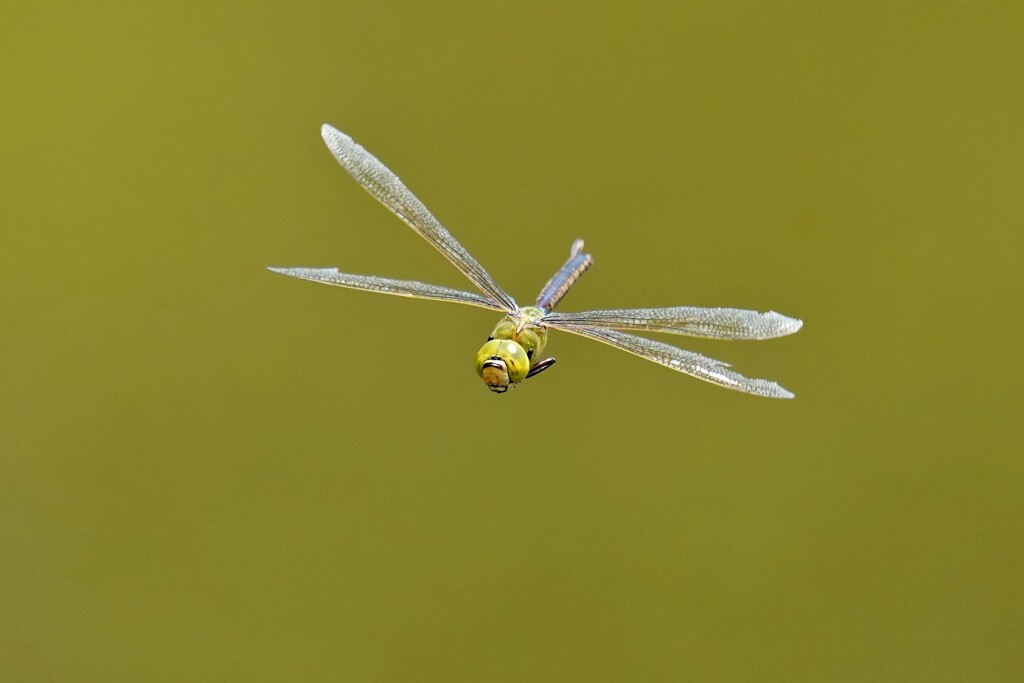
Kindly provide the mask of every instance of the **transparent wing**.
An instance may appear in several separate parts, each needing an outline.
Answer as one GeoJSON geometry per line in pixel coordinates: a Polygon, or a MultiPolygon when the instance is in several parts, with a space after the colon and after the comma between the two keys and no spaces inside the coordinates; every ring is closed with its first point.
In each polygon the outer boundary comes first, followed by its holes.
{"type": "Polygon", "coordinates": [[[543,322],[572,332],[576,327],[597,327],[617,329],[634,329],[678,334],[704,338],[743,340],[753,340],[780,337],[794,333],[802,327],[802,321],[774,312],[760,312],[752,310],[725,308],[672,307],[664,308],[600,310],[595,311],[550,313],[544,317],[543,322]]]}
{"type": "Polygon", "coordinates": [[[504,309],[488,298],[476,293],[462,291],[415,281],[400,280],[380,277],[342,273],[335,268],[309,268],[301,267],[285,268],[269,267],[271,271],[289,276],[321,283],[350,288],[408,297],[461,303],[499,311],[504,309]]]}
{"type": "Polygon", "coordinates": [[[502,310],[513,311],[518,309],[514,299],[497,284],[490,275],[441,224],[401,181],[398,177],[369,152],[346,135],[328,124],[323,124],[321,134],[331,152],[344,169],[363,187],[437,249],[502,310]]]}
{"type": "Polygon", "coordinates": [[[763,397],[778,398],[793,398],[794,394],[774,382],[768,380],[747,378],[729,369],[728,364],[657,341],[609,329],[581,326],[565,326],[548,322],[552,327],[599,341],[655,362],[672,369],[720,386],[763,397]]]}

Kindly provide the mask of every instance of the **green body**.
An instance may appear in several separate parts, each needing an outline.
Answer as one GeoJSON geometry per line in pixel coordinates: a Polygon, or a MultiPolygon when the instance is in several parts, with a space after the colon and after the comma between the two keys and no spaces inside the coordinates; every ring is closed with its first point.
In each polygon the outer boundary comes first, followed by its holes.
{"type": "Polygon", "coordinates": [[[519,308],[516,314],[510,314],[501,319],[492,332],[488,340],[477,353],[476,360],[477,371],[491,390],[500,393],[506,391],[510,385],[523,381],[527,376],[533,364],[538,362],[546,344],[548,328],[538,321],[546,314],[543,309],[536,307],[519,308]]]}

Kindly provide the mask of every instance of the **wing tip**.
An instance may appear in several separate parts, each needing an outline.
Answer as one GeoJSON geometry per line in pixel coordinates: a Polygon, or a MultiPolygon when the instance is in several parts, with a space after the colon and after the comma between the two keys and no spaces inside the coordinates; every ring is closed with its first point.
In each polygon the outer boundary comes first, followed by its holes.
{"type": "Polygon", "coordinates": [[[341,161],[342,157],[340,156],[352,148],[355,144],[353,139],[328,123],[324,123],[321,127],[321,135],[324,142],[333,155],[341,161]]]}
{"type": "Polygon", "coordinates": [[[804,323],[802,319],[798,319],[786,316],[781,316],[785,318],[790,328],[790,333],[794,333],[802,329],[804,323]]]}
{"type": "Polygon", "coordinates": [[[777,383],[770,380],[755,380],[755,384],[744,387],[732,387],[760,397],[791,400],[795,398],[795,393],[786,389],[777,383]]]}
{"type": "Polygon", "coordinates": [[[340,135],[344,136],[344,133],[343,133],[329,123],[324,122],[321,126],[321,135],[326,141],[330,137],[340,135]]]}
{"type": "Polygon", "coordinates": [[[795,399],[796,394],[783,388],[784,387],[778,386],[779,391],[778,394],[774,396],[774,398],[785,399],[790,400],[795,399]]]}
{"type": "Polygon", "coordinates": [[[698,375],[693,375],[700,379],[727,388],[759,397],[778,399],[795,399],[795,394],[772,380],[746,377],[731,371],[727,375],[714,378],[698,375]]]}
{"type": "Polygon", "coordinates": [[[763,338],[786,336],[796,333],[803,327],[803,320],[784,315],[778,312],[770,310],[761,314],[762,319],[770,329],[771,333],[763,338]]]}

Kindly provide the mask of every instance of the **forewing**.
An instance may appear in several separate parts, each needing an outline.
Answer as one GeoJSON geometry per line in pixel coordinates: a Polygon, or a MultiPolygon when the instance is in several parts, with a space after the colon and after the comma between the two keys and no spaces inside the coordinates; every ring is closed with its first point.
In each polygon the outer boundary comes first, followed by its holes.
{"type": "Polygon", "coordinates": [[[293,277],[336,286],[415,298],[452,302],[472,305],[493,310],[503,310],[503,308],[488,298],[476,293],[461,291],[445,287],[413,281],[401,280],[372,276],[341,273],[335,268],[308,268],[302,267],[282,268],[270,267],[271,271],[293,277]]]}
{"type": "Polygon", "coordinates": [[[393,173],[376,158],[351,138],[328,124],[323,124],[321,132],[324,140],[331,152],[344,169],[363,187],[437,249],[502,310],[513,311],[517,308],[515,300],[501,288],[479,262],[466,250],[393,173]]]}
{"type": "Polygon", "coordinates": [[[771,311],[761,312],[751,310],[728,308],[672,307],[664,308],[600,310],[581,312],[552,312],[545,316],[543,322],[571,331],[579,327],[597,327],[617,329],[631,329],[678,334],[703,338],[746,340],[768,339],[792,334],[801,328],[803,321],[771,311]]]}
{"type": "Polygon", "coordinates": [[[564,327],[557,323],[548,322],[552,327],[599,341],[655,362],[672,369],[720,386],[759,396],[773,398],[793,398],[794,394],[771,380],[747,378],[729,369],[728,364],[657,341],[609,329],[573,325],[564,327]]]}

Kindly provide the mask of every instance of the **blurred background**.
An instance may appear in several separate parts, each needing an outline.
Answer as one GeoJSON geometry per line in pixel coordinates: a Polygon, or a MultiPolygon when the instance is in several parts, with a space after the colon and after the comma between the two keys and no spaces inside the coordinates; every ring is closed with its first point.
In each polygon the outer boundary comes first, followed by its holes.
{"type": "Polygon", "coordinates": [[[520,3],[509,7],[359,0],[340,3],[6,3],[0,28],[0,226],[0,313],[0,679],[6,681],[223,680],[1015,680],[1024,664],[1021,339],[1023,11],[1019,3],[520,3]],[[597,262],[560,309],[687,305],[773,309],[806,321],[797,336],[759,343],[667,339],[793,389],[795,401],[762,400],[712,386],[591,341],[554,332],[549,347],[559,365],[504,396],[490,395],[472,369],[474,354],[498,318],[480,309],[345,291],[272,275],[265,266],[323,266],[470,288],[444,259],[349,179],[323,146],[318,127],[326,120],[356,138],[394,170],[514,296],[528,302],[561,263],[573,238],[584,237],[597,262]]]}

